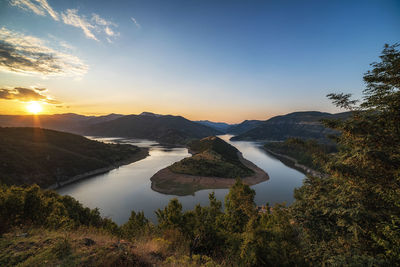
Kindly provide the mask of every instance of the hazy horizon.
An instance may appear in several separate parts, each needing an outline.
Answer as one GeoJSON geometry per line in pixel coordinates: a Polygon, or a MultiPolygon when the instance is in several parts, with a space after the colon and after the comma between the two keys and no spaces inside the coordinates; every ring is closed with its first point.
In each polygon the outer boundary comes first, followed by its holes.
{"type": "Polygon", "coordinates": [[[364,87],[362,76],[378,58],[385,42],[391,44],[400,40],[400,1],[284,1],[167,1],[109,1],[8,0],[0,2],[0,49],[2,53],[0,60],[0,114],[34,114],[76,113],[84,115],[127,114],[138,114],[145,111],[161,114],[180,115],[191,120],[208,120],[217,122],[238,123],[247,119],[265,120],[271,117],[299,111],[341,112],[325,96],[332,92],[348,92],[359,98],[364,87]]]}

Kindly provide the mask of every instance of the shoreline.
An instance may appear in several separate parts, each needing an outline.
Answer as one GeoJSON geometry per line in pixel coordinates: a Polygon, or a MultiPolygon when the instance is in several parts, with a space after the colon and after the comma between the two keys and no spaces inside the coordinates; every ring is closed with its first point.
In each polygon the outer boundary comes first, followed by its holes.
{"type": "MultiPolygon", "coordinates": [[[[224,189],[228,188],[234,184],[236,179],[234,178],[213,177],[190,175],[186,174],[174,173],[167,167],[165,168],[160,170],[150,178],[151,182],[151,189],[157,192],[165,194],[172,194],[181,196],[193,194],[197,191],[204,189],[224,189]]],[[[241,178],[242,182],[250,186],[269,180],[269,177],[267,173],[253,163],[244,158],[239,151],[238,155],[241,162],[247,167],[255,172],[252,176],[241,178]]]]}
{"type": "Polygon", "coordinates": [[[139,148],[140,150],[135,154],[131,157],[125,160],[120,161],[113,164],[109,166],[97,169],[80,174],[74,176],[67,179],[63,181],[58,181],[55,183],[45,188],[45,189],[50,190],[55,190],[67,185],[80,181],[84,179],[92,177],[97,175],[106,173],[110,171],[118,168],[124,165],[127,165],[141,160],[146,158],[149,154],[149,149],[147,148],[139,148]]]}
{"type": "Polygon", "coordinates": [[[284,164],[301,172],[305,175],[311,175],[317,177],[326,177],[327,175],[313,169],[301,164],[300,165],[296,159],[286,155],[274,152],[273,151],[262,146],[263,150],[272,155],[282,162],[284,164]],[[285,159],[289,161],[293,165],[291,166],[283,161],[282,159],[285,159]]]}

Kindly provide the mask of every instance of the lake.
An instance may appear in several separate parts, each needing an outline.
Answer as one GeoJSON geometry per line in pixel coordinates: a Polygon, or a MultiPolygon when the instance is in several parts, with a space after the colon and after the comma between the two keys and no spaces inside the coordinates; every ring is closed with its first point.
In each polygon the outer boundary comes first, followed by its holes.
{"type": "MultiPolygon", "coordinates": [[[[229,189],[200,190],[193,195],[185,196],[177,196],[161,194],[152,190],[150,178],[159,170],[168,166],[177,161],[190,156],[186,148],[166,147],[152,141],[144,140],[109,138],[97,138],[96,140],[107,142],[118,142],[131,144],[142,147],[148,147],[150,155],[144,159],[118,168],[107,173],[88,178],[61,188],[57,190],[61,195],[69,195],[80,201],[83,205],[92,208],[99,208],[102,216],[109,217],[118,224],[122,224],[127,221],[132,210],[139,211],[143,210],[146,217],[156,223],[155,210],[165,207],[172,198],[177,197],[185,210],[192,209],[196,204],[207,205],[209,193],[214,191],[217,199],[223,200],[229,189]]],[[[255,201],[257,205],[272,204],[282,202],[289,204],[293,201],[293,192],[294,188],[301,186],[304,174],[283,164],[279,160],[268,154],[255,142],[229,141],[230,135],[219,136],[234,146],[243,153],[243,156],[268,173],[270,180],[251,186],[256,192],[255,201]]]]}

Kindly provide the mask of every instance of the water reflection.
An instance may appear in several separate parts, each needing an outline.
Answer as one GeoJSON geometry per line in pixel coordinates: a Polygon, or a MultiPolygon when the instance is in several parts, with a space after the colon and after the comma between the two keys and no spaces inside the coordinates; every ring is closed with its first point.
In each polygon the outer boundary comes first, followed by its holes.
{"type": "MultiPolygon", "coordinates": [[[[190,155],[186,148],[175,148],[159,146],[155,141],[114,138],[102,138],[97,140],[108,142],[130,143],[142,147],[149,147],[150,156],[140,161],[127,165],[106,173],[61,188],[57,191],[63,195],[70,195],[79,200],[83,205],[93,208],[98,207],[102,215],[109,217],[119,224],[127,222],[131,210],[139,211],[143,210],[146,216],[156,222],[154,211],[167,205],[168,201],[175,196],[162,194],[151,190],[150,177],[159,170],[190,155]]],[[[245,157],[266,171],[271,179],[251,187],[256,190],[256,203],[259,205],[267,203],[285,202],[289,203],[293,202],[293,189],[301,185],[303,174],[286,166],[263,151],[257,143],[251,142],[229,142],[230,135],[220,136],[239,149],[245,157]]],[[[177,197],[185,210],[193,208],[197,204],[208,205],[208,193],[214,191],[217,199],[223,200],[228,191],[226,188],[216,190],[203,190],[197,192],[193,195],[177,197]]]]}

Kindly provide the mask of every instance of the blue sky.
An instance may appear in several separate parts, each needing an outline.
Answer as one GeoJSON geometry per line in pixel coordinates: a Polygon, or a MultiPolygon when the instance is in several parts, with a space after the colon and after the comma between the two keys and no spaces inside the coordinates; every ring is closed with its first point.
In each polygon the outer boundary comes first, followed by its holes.
{"type": "Polygon", "coordinates": [[[302,110],[339,111],[324,97],[331,92],[349,92],[360,98],[363,87],[362,75],[377,58],[385,43],[400,42],[400,1],[322,1],[189,1],[104,1],[2,0],[0,4],[0,43],[14,53],[11,58],[3,58],[0,67],[0,99],[0,113],[24,113],[27,100],[42,101],[46,113],[73,112],[87,114],[125,113],[132,114],[148,111],[166,114],[179,114],[191,119],[204,119],[232,122],[239,122],[245,119],[266,119],[272,116],[302,110]],[[33,92],[27,97],[26,92],[15,88],[30,88],[33,92]],[[39,52],[50,57],[37,57],[39,52]]]}

